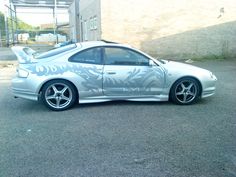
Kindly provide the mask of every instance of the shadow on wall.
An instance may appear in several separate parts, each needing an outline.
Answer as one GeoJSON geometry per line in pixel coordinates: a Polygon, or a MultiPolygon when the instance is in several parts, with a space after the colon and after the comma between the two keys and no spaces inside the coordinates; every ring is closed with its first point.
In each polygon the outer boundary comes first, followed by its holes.
{"type": "Polygon", "coordinates": [[[200,29],[186,32],[165,37],[154,39],[152,33],[149,33],[149,35],[141,44],[141,49],[146,52],[153,56],[160,58],[167,59],[176,59],[174,60],[183,59],[204,59],[202,58],[211,59],[219,59],[232,58],[236,58],[236,21],[232,21],[234,22],[229,22],[200,29]]]}

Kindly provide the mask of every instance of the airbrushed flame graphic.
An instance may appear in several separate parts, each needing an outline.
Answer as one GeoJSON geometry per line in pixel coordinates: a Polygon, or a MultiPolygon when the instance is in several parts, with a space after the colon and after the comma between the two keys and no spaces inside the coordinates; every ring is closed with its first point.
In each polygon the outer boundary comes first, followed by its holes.
{"type": "Polygon", "coordinates": [[[134,93],[135,92],[139,92],[143,91],[147,92],[151,90],[153,88],[159,88],[162,83],[163,79],[161,79],[162,74],[159,69],[157,71],[155,68],[141,69],[139,68],[141,67],[134,67],[133,69],[126,73],[127,76],[123,79],[118,79],[113,77],[109,77],[109,76],[105,74],[103,80],[104,78],[103,84],[112,88],[115,87],[124,89],[123,91],[129,92],[129,91],[134,93]]]}
{"type": "Polygon", "coordinates": [[[82,86],[86,88],[92,92],[96,92],[100,89],[101,85],[100,83],[102,82],[102,72],[98,70],[96,66],[84,67],[80,65],[76,65],[70,64],[72,65],[66,64],[68,65],[46,65],[36,65],[29,68],[27,69],[31,70],[32,75],[33,74],[35,74],[38,76],[45,76],[58,75],[62,75],[67,72],[71,72],[76,74],[83,79],[81,82],[82,86]]]}
{"type": "Polygon", "coordinates": [[[154,69],[150,68],[147,70],[142,71],[141,69],[136,69],[136,68],[132,71],[130,71],[128,76],[125,81],[126,82],[131,86],[136,85],[141,82],[147,88],[151,88],[152,86],[156,86],[160,80],[161,73],[156,73],[158,72],[154,69]]]}
{"type": "Polygon", "coordinates": [[[133,70],[129,71],[125,79],[117,79],[110,77],[109,77],[101,71],[94,65],[89,65],[84,66],[83,64],[77,64],[58,65],[54,64],[56,65],[35,65],[28,68],[31,72],[33,74],[37,74],[35,75],[40,76],[63,75],[66,72],[71,72],[76,74],[84,80],[80,83],[91,92],[98,92],[99,88],[100,90],[102,81],[104,85],[109,85],[109,87],[120,87],[125,88],[127,92],[128,91],[136,92],[140,91],[140,83],[142,83],[142,88],[146,91],[151,90],[149,89],[154,88],[160,86],[162,79],[161,80],[162,75],[161,71],[159,69],[155,71],[155,68],[149,68],[145,70],[141,70],[140,68],[134,68],[133,70]]]}

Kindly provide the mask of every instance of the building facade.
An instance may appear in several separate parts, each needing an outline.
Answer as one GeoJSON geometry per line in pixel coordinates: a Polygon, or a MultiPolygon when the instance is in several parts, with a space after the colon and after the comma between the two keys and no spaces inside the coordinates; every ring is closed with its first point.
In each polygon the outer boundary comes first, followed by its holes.
{"type": "Polygon", "coordinates": [[[211,0],[148,0],[121,0],[117,1],[111,0],[75,0],[70,9],[70,24],[71,38],[76,41],[99,40],[103,39],[105,40],[126,43],[145,51],[152,55],[167,59],[169,58],[178,59],[201,58],[223,58],[236,57],[236,5],[235,0],[223,0],[219,1],[211,0]]]}
{"type": "Polygon", "coordinates": [[[75,0],[71,5],[69,9],[70,25],[70,29],[71,39],[77,42],[83,41],[100,40],[101,40],[101,8],[100,4],[101,4],[100,0],[75,0]]]}

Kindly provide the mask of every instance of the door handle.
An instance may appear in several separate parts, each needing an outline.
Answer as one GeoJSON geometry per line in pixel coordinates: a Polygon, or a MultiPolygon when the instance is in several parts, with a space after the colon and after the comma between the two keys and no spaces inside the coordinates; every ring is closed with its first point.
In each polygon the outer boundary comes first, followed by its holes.
{"type": "Polygon", "coordinates": [[[116,72],[114,71],[108,71],[105,73],[110,74],[116,74],[116,72]]]}

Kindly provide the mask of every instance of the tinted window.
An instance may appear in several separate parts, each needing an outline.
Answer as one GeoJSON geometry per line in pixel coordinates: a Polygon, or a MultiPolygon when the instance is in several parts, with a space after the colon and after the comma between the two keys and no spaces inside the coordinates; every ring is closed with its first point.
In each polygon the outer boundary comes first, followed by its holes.
{"type": "Polygon", "coordinates": [[[149,59],[141,54],[138,53],[134,51],[128,49],[122,48],[114,48],[110,47],[112,48],[105,48],[104,54],[105,60],[105,64],[110,65],[149,65],[149,59]]]}
{"type": "Polygon", "coordinates": [[[102,54],[101,50],[103,49],[100,48],[91,48],[93,49],[88,49],[84,51],[78,53],[72,56],[69,60],[69,61],[82,63],[97,64],[101,64],[102,59],[101,54],[102,54]]]}

